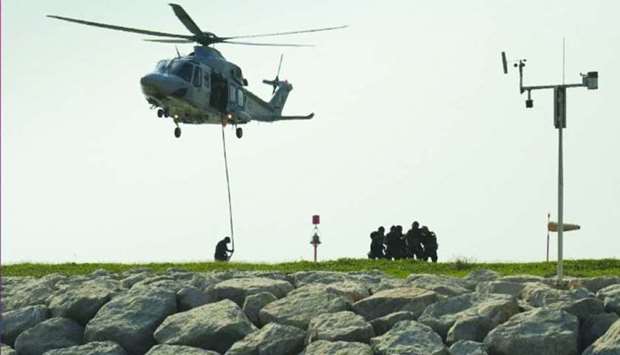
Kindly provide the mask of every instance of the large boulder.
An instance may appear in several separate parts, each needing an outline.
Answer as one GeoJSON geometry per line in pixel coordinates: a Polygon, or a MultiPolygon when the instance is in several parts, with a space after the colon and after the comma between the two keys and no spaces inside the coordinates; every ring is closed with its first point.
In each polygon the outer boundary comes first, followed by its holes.
{"type": "Polygon", "coordinates": [[[51,298],[49,302],[49,307],[53,316],[58,317],[63,317],[72,319],[84,326],[88,321],[94,317],[98,310],[114,296],[120,292],[120,282],[110,279],[97,279],[84,282],[74,285],[60,288],[51,298]]]}
{"type": "Polygon", "coordinates": [[[168,275],[154,275],[156,276],[149,277],[136,283],[132,286],[131,290],[135,292],[140,292],[153,289],[158,288],[162,289],[168,292],[176,293],[185,287],[192,286],[191,282],[186,280],[182,280],[176,279],[168,275]]]}
{"type": "Polygon", "coordinates": [[[374,354],[370,346],[366,344],[354,342],[346,342],[342,341],[332,342],[324,340],[319,340],[308,345],[302,355],[374,355],[374,354]]]}
{"type": "Polygon", "coordinates": [[[143,272],[139,272],[133,273],[128,275],[120,281],[121,286],[128,289],[130,288],[137,283],[147,279],[153,277],[153,274],[149,271],[141,271],[143,272]]]}
{"type": "Polygon", "coordinates": [[[427,306],[439,300],[439,297],[435,292],[424,289],[413,287],[406,287],[402,288],[398,288],[381,291],[371,296],[361,300],[353,304],[353,310],[368,320],[372,320],[395,312],[406,311],[413,313],[416,318],[420,315],[427,306]]]}
{"type": "Polygon", "coordinates": [[[51,350],[44,353],[44,355],[127,355],[126,351],[122,347],[115,343],[110,341],[106,341],[104,342],[93,342],[82,345],[73,346],[59,349],[51,350]]]}
{"type": "Polygon", "coordinates": [[[204,305],[209,303],[213,301],[206,293],[195,287],[189,286],[190,287],[185,287],[179,290],[176,295],[177,299],[177,305],[178,311],[184,311],[204,305]]]}
{"type": "Polygon", "coordinates": [[[607,312],[614,312],[620,316],[620,284],[614,284],[601,289],[597,293],[597,297],[603,300],[604,304],[604,307],[607,312]]]}
{"type": "Polygon", "coordinates": [[[87,324],[84,337],[86,342],[111,340],[118,343],[130,354],[144,354],[149,348],[155,344],[153,333],[163,320],[169,315],[176,312],[176,297],[175,292],[158,287],[152,289],[144,288],[133,288],[127,293],[116,297],[102,307],[91,321],[87,324]]]}
{"type": "Polygon", "coordinates": [[[455,296],[471,292],[471,290],[467,287],[470,286],[468,282],[462,279],[438,275],[428,274],[413,274],[407,277],[407,281],[410,286],[434,291],[435,292],[440,295],[449,296],[455,296]]]}
{"type": "Polygon", "coordinates": [[[519,283],[536,282],[543,282],[544,278],[539,276],[529,275],[519,274],[517,275],[510,275],[501,277],[496,280],[500,281],[517,282],[519,283]]]}
{"type": "Polygon", "coordinates": [[[219,353],[212,351],[202,349],[193,347],[178,345],[156,345],[150,349],[146,355],[219,355],[219,353]]]}
{"type": "Polygon", "coordinates": [[[47,319],[49,312],[47,307],[40,305],[33,306],[29,306],[11,311],[2,314],[2,321],[0,321],[0,333],[2,342],[9,345],[14,345],[15,339],[24,331],[47,319]]]}
{"type": "Polygon", "coordinates": [[[235,342],[256,330],[255,326],[251,323],[237,304],[229,300],[223,300],[218,302],[205,305],[167,317],[155,331],[154,336],[159,344],[184,345],[213,350],[223,353],[235,342]]]}
{"type": "Polygon", "coordinates": [[[480,295],[476,293],[469,293],[443,300],[428,306],[417,320],[429,326],[450,344],[459,340],[465,340],[482,341],[489,331],[519,312],[519,307],[515,298],[507,295],[498,294],[480,295]]]}
{"type": "Polygon", "coordinates": [[[349,279],[345,274],[340,272],[322,271],[303,271],[297,272],[291,275],[294,281],[295,286],[299,287],[303,286],[307,284],[317,283],[322,284],[330,284],[345,281],[349,279]]]}
{"type": "Polygon", "coordinates": [[[268,304],[259,311],[259,320],[262,325],[272,322],[291,325],[305,330],[313,317],[325,313],[333,313],[350,309],[350,304],[347,300],[340,296],[330,292],[310,291],[291,294],[286,297],[268,304]]]}
{"type": "Polygon", "coordinates": [[[394,326],[391,330],[381,336],[377,337],[371,339],[371,345],[375,355],[401,354],[418,355],[449,355],[448,349],[444,345],[440,336],[429,327],[421,323],[414,321],[401,321],[394,326]]]}
{"type": "Polygon", "coordinates": [[[227,280],[219,283],[214,286],[213,291],[218,300],[229,299],[242,306],[245,300],[246,296],[263,292],[268,292],[279,298],[285,297],[294,288],[288,281],[270,279],[270,278],[255,277],[253,278],[239,278],[227,280]]]}
{"type": "Polygon", "coordinates": [[[583,278],[578,281],[580,285],[595,293],[602,289],[612,285],[620,285],[620,277],[616,276],[604,276],[602,277],[595,277],[583,278]]]}
{"type": "Polygon", "coordinates": [[[566,311],[576,316],[581,319],[592,314],[603,313],[603,304],[599,299],[595,298],[593,293],[584,288],[577,288],[566,290],[561,290],[550,287],[544,284],[536,283],[527,283],[521,292],[521,297],[530,305],[534,307],[547,307],[566,311]]]}
{"type": "Polygon", "coordinates": [[[589,347],[584,351],[582,355],[615,355],[620,354],[620,320],[617,320],[607,331],[605,334],[598,339],[589,347]]]}
{"type": "Polygon", "coordinates": [[[54,293],[56,285],[59,281],[63,280],[67,277],[59,274],[50,274],[38,279],[32,278],[22,278],[11,283],[5,284],[3,291],[2,298],[3,306],[2,311],[5,312],[33,305],[47,305],[48,298],[54,293]]]}
{"type": "Polygon", "coordinates": [[[349,311],[343,311],[341,312],[321,314],[311,320],[308,327],[307,343],[317,340],[340,341],[358,342],[367,343],[371,338],[375,336],[372,326],[361,316],[349,311]]]}
{"type": "Polygon", "coordinates": [[[50,318],[23,332],[18,336],[15,342],[15,350],[21,355],[40,355],[49,350],[73,346],[81,344],[83,335],[83,329],[80,325],[73,321],[65,318],[50,318]]]}
{"type": "Polygon", "coordinates": [[[245,300],[242,308],[248,318],[256,325],[260,325],[259,316],[259,311],[265,306],[274,301],[278,298],[272,294],[268,292],[259,293],[247,296],[245,300]]]}
{"type": "Polygon", "coordinates": [[[366,285],[356,281],[343,281],[330,284],[314,283],[307,284],[291,291],[288,295],[290,296],[301,293],[316,292],[327,292],[335,294],[344,298],[349,302],[352,303],[367,297],[370,295],[370,290],[366,285]]]}
{"type": "Polygon", "coordinates": [[[5,344],[0,343],[0,354],[5,355],[17,355],[17,353],[14,349],[9,346],[5,344]]]}
{"type": "Polygon", "coordinates": [[[450,347],[449,351],[451,355],[487,355],[486,346],[482,343],[477,342],[468,340],[459,340],[450,347]]]}
{"type": "Polygon", "coordinates": [[[611,326],[614,323],[620,318],[616,313],[601,313],[600,314],[596,314],[585,317],[579,324],[579,349],[582,351],[603,335],[611,326]]]}
{"type": "Polygon", "coordinates": [[[378,336],[383,334],[390,330],[395,324],[401,321],[406,320],[415,320],[416,318],[414,313],[406,311],[400,311],[398,312],[392,313],[385,316],[374,319],[370,323],[372,326],[376,335],[378,336]]]}
{"type": "Polygon", "coordinates": [[[522,290],[526,285],[523,283],[507,281],[486,281],[479,283],[476,287],[476,292],[480,294],[492,294],[490,293],[499,294],[506,294],[515,297],[519,296],[522,290]]]}
{"type": "Polygon", "coordinates": [[[470,288],[475,288],[478,283],[485,282],[494,281],[500,277],[499,273],[495,271],[486,269],[478,269],[469,273],[463,280],[470,284],[470,288]]]}
{"type": "Polygon", "coordinates": [[[241,340],[235,342],[232,346],[226,353],[226,355],[252,355],[259,354],[280,355],[297,354],[303,350],[305,333],[303,330],[293,326],[270,323],[261,329],[250,334],[241,340]]]}
{"type": "Polygon", "coordinates": [[[560,310],[553,310],[546,308],[540,308],[515,315],[508,320],[491,331],[484,340],[490,354],[531,355],[533,350],[536,349],[536,354],[545,355],[561,354],[572,355],[577,355],[578,322],[577,317],[567,312],[560,310]]]}

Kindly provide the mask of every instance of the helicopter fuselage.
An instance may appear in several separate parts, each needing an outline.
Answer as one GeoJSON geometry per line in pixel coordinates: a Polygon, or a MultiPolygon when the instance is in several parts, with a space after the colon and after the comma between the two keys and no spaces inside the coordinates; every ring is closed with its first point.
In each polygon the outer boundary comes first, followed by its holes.
{"type": "Polygon", "coordinates": [[[267,121],[269,117],[273,117],[272,122],[281,113],[281,109],[292,86],[286,82],[281,84],[274,94],[274,99],[279,96],[280,110],[271,102],[265,102],[245,88],[247,81],[242,75],[241,69],[233,63],[228,61],[214,48],[196,46],[194,52],[187,56],[181,56],[168,60],[162,60],[158,62],[154,71],[141,78],[142,90],[148,102],[163,111],[163,115],[172,117],[175,123],[196,124],[220,124],[224,123],[243,124],[252,120],[267,121]]]}

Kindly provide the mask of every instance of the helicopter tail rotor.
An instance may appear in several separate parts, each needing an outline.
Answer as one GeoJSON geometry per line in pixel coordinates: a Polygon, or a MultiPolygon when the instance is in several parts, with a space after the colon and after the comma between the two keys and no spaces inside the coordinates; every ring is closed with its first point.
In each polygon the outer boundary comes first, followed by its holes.
{"type": "Polygon", "coordinates": [[[263,84],[264,83],[273,87],[272,95],[276,93],[275,92],[280,83],[281,83],[279,79],[279,74],[280,72],[283,59],[283,54],[281,54],[277,71],[276,75],[274,79],[275,80],[263,80],[263,84]]]}

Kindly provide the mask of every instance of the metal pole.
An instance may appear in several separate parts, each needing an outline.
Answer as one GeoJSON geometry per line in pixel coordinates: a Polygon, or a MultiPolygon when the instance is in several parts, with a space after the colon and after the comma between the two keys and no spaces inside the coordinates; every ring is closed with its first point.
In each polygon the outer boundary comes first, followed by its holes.
{"type": "Polygon", "coordinates": [[[562,280],[563,276],[563,133],[562,124],[560,123],[558,130],[559,135],[558,170],[559,168],[558,175],[558,255],[557,274],[558,280],[562,280]]]}
{"type": "Polygon", "coordinates": [[[316,264],[317,260],[317,244],[312,245],[314,246],[314,261],[316,264]]]}
{"type": "Polygon", "coordinates": [[[547,232],[546,257],[546,262],[549,262],[549,252],[550,234],[549,229],[550,217],[550,213],[548,213],[547,216],[547,232]]]}

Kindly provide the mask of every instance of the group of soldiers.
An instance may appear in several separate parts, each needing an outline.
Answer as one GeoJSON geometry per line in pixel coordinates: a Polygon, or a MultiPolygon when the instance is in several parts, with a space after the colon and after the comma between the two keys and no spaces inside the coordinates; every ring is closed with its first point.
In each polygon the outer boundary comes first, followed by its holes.
{"type": "Polygon", "coordinates": [[[369,259],[386,259],[390,260],[407,259],[413,259],[425,261],[432,260],[432,262],[437,262],[437,253],[438,245],[436,235],[425,226],[420,227],[419,223],[416,220],[412,225],[411,229],[404,235],[402,226],[392,226],[386,235],[385,228],[381,226],[370,234],[371,242],[370,251],[368,254],[369,259]]]}

